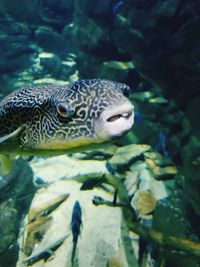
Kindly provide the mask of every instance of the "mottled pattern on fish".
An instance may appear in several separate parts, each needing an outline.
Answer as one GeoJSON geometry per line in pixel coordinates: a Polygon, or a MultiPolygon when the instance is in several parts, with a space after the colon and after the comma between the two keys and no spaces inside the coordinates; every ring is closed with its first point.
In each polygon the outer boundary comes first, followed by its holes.
{"type": "Polygon", "coordinates": [[[122,99],[124,91],[130,89],[126,85],[110,81],[98,79],[94,79],[90,80],[82,80],[62,86],[52,85],[33,86],[15,91],[3,99],[0,103],[0,137],[10,134],[18,128],[23,125],[24,129],[19,140],[20,145],[24,147],[35,148],[39,147],[53,140],[67,140],[68,138],[75,139],[82,136],[90,138],[94,135],[94,127],[95,119],[97,119],[105,108],[110,105],[114,105],[124,101],[122,99]],[[56,108],[59,103],[68,104],[71,115],[65,117],[60,115],[56,108]]]}

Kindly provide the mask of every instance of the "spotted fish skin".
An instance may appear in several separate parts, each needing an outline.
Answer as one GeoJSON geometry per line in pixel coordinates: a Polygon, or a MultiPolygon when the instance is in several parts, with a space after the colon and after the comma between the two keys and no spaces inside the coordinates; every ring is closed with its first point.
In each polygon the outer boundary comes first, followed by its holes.
{"type": "Polygon", "coordinates": [[[82,143],[83,138],[87,142],[97,142],[98,135],[95,131],[95,122],[106,107],[117,105],[124,102],[126,92],[130,88],[124,84],[106,80],[95,79],[89,80],[82,80],[61,86],[55,85],[50,85],[32,86],[15,91],[3,99],[0,103],[0,138],[11,133],[22,126],[24,127],[22,132],[19,137],[20,150],[28,148],[35,149],[49,149],[54,150],[66,148],[68,143],[75,143],[74,140],[80,139],[79,143],[82,143]],[[61,116],[57,111],[56,107],[58,103],[66,103],[73,111],[73,116],[66,118],[61,116]],[[91,141],[96,138],[96,140],[91,141]]]}

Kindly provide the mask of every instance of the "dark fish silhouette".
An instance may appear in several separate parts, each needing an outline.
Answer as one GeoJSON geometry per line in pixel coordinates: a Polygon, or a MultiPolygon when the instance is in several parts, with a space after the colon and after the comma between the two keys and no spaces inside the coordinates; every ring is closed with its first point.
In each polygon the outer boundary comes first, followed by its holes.
{"type": "Polygon", "coordinates": [[[99,178],[92,178],[85,181],[80,188],[80,190],[89,190],[93,189],[93,188],[98,186],[102,184],[105,180],[105,178],[103,177],[99,178]]]}
{"type": "Polygon", "coordinates": [[[158,139],[159,137],[158,144],[157,148],[160,153],[167,157],[169,156],[169,152],[167,148],[168,137],[166,133],[162,131],[160,131],[159,134],[158,139]]]}
{"type": "Polygon", "coordinates": [[[135,112],[135,117],[134,118],[135,124],[140,125],[144,122],[144,115],[140,112],[135,112]]]}
{"type": "Polygon", "coordinates": [[[116,15],[121,9],[124,5],[124,0],[119,0],[115,1],[115,2],[112,7],[112,13],[113,17],[116,16],[116,15]]]}
{"type": "Polygon", "coordinates": [[[75,257],[76,249],[78,241],[78,238],[81,232],[82,218],[82,214],[81,207],[79,201],[76,201],[73,208],[72,214],[71,225],[73,240],[73,248],[72,250],[71,261],[73,267],[75,257]]]}
{"type": "Polygon", "coordinates": [[[106,167],[109,172],[111,175],[115,175],[115,171],[116,171],[114,166],[108,161],[106,161],[106,167]]]}

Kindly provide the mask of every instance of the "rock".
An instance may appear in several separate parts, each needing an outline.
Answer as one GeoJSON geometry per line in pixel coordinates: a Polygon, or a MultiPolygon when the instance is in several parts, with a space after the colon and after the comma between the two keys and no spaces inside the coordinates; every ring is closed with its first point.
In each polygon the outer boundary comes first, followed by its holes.
{"type": "MultiPolygon", "coordinates": [[[[37,207],[39,208],[43,200],[47,201],[60,195],[69,193],[70,197],[49,214],[52,218],[45,231],[41,231],[41,223],[38,229],[39,233],[44,233],[40,240],[32,240],[33,244],[31,245],[29,240],[28,246],[33,248],[31,255],[27,257],[24,253],[24,243],[26,247],[27,239],[26,240],[28,216],[24,223],[24,237],[20,237],[20,246],[21,248],[17,265],[21,267],[25,265],[24,260],[29,262],[33,261],[32,266],[38,266],[38,264],[43,264],[43,266],[71,266],[72,240],[72,235],[70,227],[71,220],[72,208],[76,200],[78,200],[81,206],[83,217],[82,216],[83,225],[81,232],[81,236],[78,241],[76,252],[76,264],[85,267],[92,265],[93,266],[107,266],[108,262],[112,262],[113,258],[119,253],[122,257],[118,260],[123,263],[123,267],[127,265],[126,250],[132,249],[128,245],[124,247],[121,237],[121,211],[117,208],[112,209],[112,216],[110,216],[111,208],[105,206],[97,207],[92,204],[92,199],[94,195],[99,195],[106,199],[113,199],[110,195],[102,190],[96,189],[89,191],[79,191],[80,186],[77,182],[66,180],[54,182],[47,187],[39,190],[35,196],[29,212],[37,207]],[[43,261],[43,253],[49,248],[53,246],[56,242],[60,242],[57,247],[51,260],[43,261]],[[98,224],[94,223],[98,219],[98,224]],[[25,238],[25,242],[23,243],[23,238],[25,238]]],[[[47,170],[47,166],[43,168],[47,170]]],[[[128,234],[125,230],[124,234],[128,234]]],[[[134,258],[133,256],[132,262],[133,264],[134,258]]],[[[35,228],[35,234],[37,228],[35,228]]]]}
{"type": "MultiPolygon", "coordinates": [[[[197,240],[196,230],[192,222],[194,220],[195,220],[192,214],[188,215],[190,218],[188,222],[187,215],[188,205],[185,205],[186,196],[179,191],[175,189],[172,194],[168,197],[158,201],[156,209],[154,213],[153,228],[154,229],[163,233],[167,235],[171,235],[184,239],[182,240],[189,239],[197,240]]],[[[192,257],[187,254],[180,254],[180,252],[173,251],[164,249],[160,255],[164,256],[166,263],[170,265],[175,262],[180,266],[185,266],[183,267],[192,266],[197,266],[197,261],[192,257]]]]}
{"type": "Polygon", "coordinates": [[[166,166],[173,165],[172,159],[170,157],[166,157],[161,154],[157,152],[152,151],[148,151],[144,153],[145,157],[149,159],[153,160],[156,165],[162,167],[166,166]]]}
{"type": "Polygon", "coordinates": [[[140,172],[138,171],[133,171],[135,172],[129,171],[126,174],[125,185],[130,199],[132,198],[138,189],[138,186],[140,182],[140,172]]]}
{"type": "Polygon", "coordinates": [[[146,217],[147,217],[152,214],[156,207],[157,201],[153,195],[153,194],[147,191],[144,191],[140,190],[138,196],[137,194],[137,198],[134,198],[135,206],[133,202],[132,203],[132,204],[135,208],[138,213],[139,213],[139,217],[143,219],[146,217]]]}
{"type": "Polygon", "coordinates": [[[35,205],[34,201],[32,204],[32,207],[28,214],[28,220],[31,224],[32,221],[36,221],[39,217],[45,216],[48,214],[49,214],[65,201],[69,196],[69,194],[62,194],[57,197],[55,197],[49,200],[50,199],[45,199],[45,196],[41,205],[38,208],[38,204],[35,205]]]}
{"type": "Polygon", "coordinates": [[[58,80],[53,78],[49,78],[48,77],[40,79],[34,81],[34,83],[35,85],[40,84],[40,85],[43,84],[55,84],[62,85],[66,84],[66,81],[62,80],[58,80]]]}
{"type": "Polygon", "coordinates": [[[20,23],[19,23],[12,18],[10,16],[10,18],[6,20],[2,20],[0,23],[0,30],[10,36],[29,36],[31,32],[30,31],[27,25],[20,23]]]}
{"type": "Polygon", "coordinates": [[[176,166],[170,166],[162,167],[158,167],[153,160],[149,159],[146,159],[146,162],[156,179],[161,180],[167,180],[174,179],[176,174],[178,173],[176,166]]]}
{"type": "Polygon", "coordinates": [[[42,53],[40,54],[39,55],[40,65],[44,68],[44,72],[51,74],[54,77],[58,77],[60,73],[62,67],[62,63],[60,58],[52,53],[42,53]]]}
{"type": "Polygon", "coordinates": [[[191,136],[188,142],[182,149],[182,161],[183,159],[182,172],[184,173],[185,177],[185,184],[184,189],[188,196],[190,202],[195,212],[199,217],[200,215],[200,204],[199,206],[200,196],[199,191],[200,187],[199,176],[200,166],[198,163],[198,159],[200,156],[200,149],[199,151],[200,144],[199,140],[193,136],[191,136]]]}
{"type": "Polygon", "coordinates": [[[182,202],[181,204],[180,198],[174,196],[174,197],[165,198],[159,201],[158,202],[157,207],[155,213],[153,226],[156,230],[169,234],[181,237],[182,235],[183,237],[186,232],[186,227],[187,229],[186,221],[184,220],[184,216],[182,202]]]}
{"type": "Polygon", "coordinates": [[[91,51],[95,51],[99,46],[102,50],[101,42],[106,33],[106,29],[103,28],[97,23],[93,20],[86,16],[82,13],[80,17],[80,14],[81,10],[77,10],[77,13],[75,13],[74,22],[75,23],[74,28],[74,35],[72,36],[74,39],[74,45],[76,45],[76,47],[83,48],[87,47],[87,50],[91,51]],[[84,28],[80,26],[84,24],[84,28]]]}
{"type": "Polygon", "coordinates": [[[16,226],[16,219],[18,219],[18,216],[16,208],[14,199],[8,199],[8,200],[0,205],[1,216],[0,217],[0,221],[2,225],[1,227],[1,231],[3,236],[1,239],[0,246],[0,254],[1,254],[6,251],[13,242],[16,241],[17,234],[18,230],[16,226]]]}
{"type": "Polygon", "coordinates": [[[145,163],[141,161],[137,161],[131,165],[130,170],[127,174],[125,180],[125,184],[130,197],[132,200],[131,202],[134,206],[135,208],[135,203],[139,202],[138,201],[134,201],[135,196],[137,200],[137,195],[140,194],[140,191],[144,192],[144,191],[150,194],[157,200],[161,199],[167,196],[168,195],[166,190],[165,185],[162,181],[157,181],[148,169],[148,165],[145,163]],[[130,193],[133,192],[133,194],[130,193]]]}
{"type": "Polygon", "coordinates": [[[168,102],[168,100],[162,97],[156,97],[149,100],[150,103],[163,104],[167,104],[168,102]]]}
{"type": "Polygon", "coordinates": [[[69,57],[65,59],[67,60],[62,61],[62,67],[60,75],[60,79],[61,77],[64,81],[66,79],[70,81],[70,82],[78,79],[78,74],[77,67],[76,58],[74,58],[70,56],[69,57]],[[74,75],[74,79],[73,77],[74,75]]]}
{"type": "Polygon", "coordinates": [[[39,243],[41,239],[45,234],[49,228],[51,223],[52,223],[52,218],[51,216],[45,217],[46,216],[42,216],[33,222],[30,222],[27,228],[26,245],[25,243],[24,251],[25,255],[30,256],[34,249],[35,244],[39,243]]]}
{"type": "Polygon", "coordinates": [[[1,175],[0,178],[0,189],[1,195],[3,191],[6,190],[7,186],[8,188],[10,184],[11,184],[13,180],[17,179],[17,177],[20,173],[21,170],[20,169],[18,163],[14,161],[12,164],[11,162],[12,166],[12,172],[9,173],[5,175],[1,175]]]}
{"type": "Polygon", "coordinates": [[[142,102],[146,101],[150,101],[154,95],[154,93],[149,91],[145,91],[147,92],[138,92],[134,93],[133,98],[135,100],[142,101],[142,102]]]}
{"type": "Polygon", "coordinates": [[[114,61],[105,61],[104,63],[103,61],[103,66],[105,66],[112,69],[123,70],[127,70],[134,69],[134,66],[132,62],[128,62],[114,61]]]}
{"type": "Polygon", "coordinates": [[[148,151],[150,148],[150,146],[146,145],[138,145],[132,144],[134,145],[130,145],[118,148],[118,149],[114,155],[109,161],[111,164],[117,167],[124,167],[134,161],[143,156],[144,152],[148,151]]]}
{"type": "Polygon", "coordinates": [[[1,57],[0,64],[0,69],[1,73],[7,73],[21,70],[28,67],[32,64],[34,55],[36,51],[32,45],[31,47],[30,40],[30,34],[27,28],[23,27],[26,28],[20,32],[22,33],[16,34],[14,31],[13,35],[9,35],[5,32],[6,33],[1,33],[0,40],[0,51],[2,55],[1,57]]]}
{"type": "Polygon", "coordinates": [[[160,0],[155,0],[149,9],[145,4],[140,8],[136,8],[134,2],[130,2],[123,7],[129,11],[127,18],[128,23],[120,23],[116,19],[116,26],[114,34],[115,43],[122,49],[127,52],[131,53],[134,60],[134,65],[144,76],[164,90],[167,95],[177,100],[182,107],[187,107],[188,101],[199,95],[197,88],[199,73],[198,61],[199,55],[196,51],[199,46],[198,25],[199,27],[199,4],[195,1],[184,5],[184,1],[180,0],[174,1],[168,1],[164,3],[160,0]],[[195,53],[196,57],[191,56],[195,53]],[[195,44],[192,40],[196,40],[195,44]],[[172,88],[176,88],[175,92],[172,88]],[[127,38],[129,41],[127,44],[127,38]],[[171,59],[169,62],[169,56],[171,59]]]}
{"type": "Polygon", "coordinates": [[[108,172],[106,168],[105,163],[104,161],[90,160],[80,160],[74,159],[68,156],[64,155],[64,156],[53,157],[40,160],[34,160],[34,161],[30,163],[35,175],[35,179],[37,179],[37,177],[41,177],[44,181],[50,183],[57,180],[64,179],[76,179],[79,177],[83,177],[89,175],[101,175],[108,172]]]}
{"type": "Polygon", "coordinates": [[[58,26],[59,25],[60,27],[65,25],[70,22],[73,16],[73,8],[74,4],[72,0],[66,1],[62,0],[54,1],[47,0],[43,0],[40,2],[39,9],[39,13],[42,20],[46,23],[58,26]]]}
{"type": "Polygon", "coordinates": [[[32,64],[32,60],[30,56],[30,54],[34,52],[33,50],[27,51],[29,50],[24,50],[22,54],[22,55],[16,57],[11,59],[3,58],[0,61],[0,69],[1,73],[7,73],[15,71],[17,68],[17,70],[21,70],[27,68],[32,64]]]}
{"type": "Polygon", "coordinates": [[[27,22],[32,24],[37,23],[41,23],[40,15],[39,17],[38,14],[39,4],[37,0],[33,0],[31,3],[26,1],[27,0],[22,0],[19,6],[19,2],[15,0],[14,1],[10,0],[3,0],[3,5],[5,9],[5,12],[18,21],[23,22],[27,22]]]}
{"type": "MultiPolygon", "coordinates": [[[[41,72],[41,76],[43,80],[44,78],[45,80],[44,75],[50,76],[52,77],[48,79],[51,79],[56,78],[57,80],[58,81],[54,81],[55,84],[55,82],[60,84],[60,82],[65,81],[70,82],[74,74],[75,76],[76,74],[77,65],[74,56],[69,54],[69,55],[65,60],[61,61],[60,57],[53,53],[41,52],[38,56],[39,66],[34,66],[38,69],[37,70],[41,72]]],[[[41,83],[45,81],[40,79],[41,83]]],[[[75,77],[76,81],[79,78],[75,77]]],[[[39,83],[38,81],[35,83],[39,83]]],[[[53,84],[53,80],[52,79],[52,81],[53,84]]]]}
{"type": "Polygon", "coordinates": [[[134,69],[132,62],[111,61],[110,61],[104,61],[102,65],[101,69],[98,70],[98,66],[97,65],[97,70],[99,73],[100,77],[104,77],[108,79],[115,79],[115,77],[118,77],[119,80],[125,80],[127,77],[130,70],[134,69]]]}
{"type": "Polygon", "coordinates": [[[191,124],[191,126],[196,136],[199,136],[200,134],[200,125],[199,120],[197,115],[199,111],[200,101],[200,96],[198,97],[197,97],[192,101],[188,104],[186,112],[186,116],[187,116],[191,124]]]}
{"type": "Polygon", "coordinates": [[[63,36],[59,33],[50,29],[47,28],[47,29],[40,28],[35,31],[35,37],[36,41],[40,47],[41,47],[46,51],[55,53],[61,56],[62,56],[66,53],[66,49],[67,45],[65,40],[63,36]]]}
{"type": "Polygon", "coordinates": [[[114,145],[110,145],[110,146],[93,150],[80,153],[73,154],[73,158],[78,159],[88,159],[105,160],[111,158],[118,148],[118,147],[114,145]]]}
{"type": "Polygon", "coordinates": [[[34,188],[32,182],[32,172],[30,168],[26,162],[22,160],[17,160],[16,167],[14,171],[15,175],[14,176],[15,179],[9,184],[7,186],[1,194],[0,215],[0,220],[1,230],[2,236],[0,242],[0,258],[1,266],[12,266],[14,267],[17,259],[17,254],[18,250],[17,239],[19,233],[19,229],[22,217],[26,213],[34,193],[34,188]],[[5,257],[5,255],[9,255],[9,257],[5,257]],[[15,170],[18,169],[18,172],[15,170]]]}
{"type": "Polygon", "coordinates": [[[32,177],[32,172],[29,166],[26,162],[26,161],[19,159],[21,160],[15,160],[13,163],[13,168],[12,172],[7,175],[3,176],[2,177],[2,182],[5,178],[5,180],[2,187],[1,185],[1,198],[3,199],[9,196],[11,189],[14,198],[20,197],[21,195],[23,196],[25,188],[27,187],[28,189],[30,186],[30,191],[33,190],[32,177]],[[12,189],[11,187],[12,185],[12,189]]]}

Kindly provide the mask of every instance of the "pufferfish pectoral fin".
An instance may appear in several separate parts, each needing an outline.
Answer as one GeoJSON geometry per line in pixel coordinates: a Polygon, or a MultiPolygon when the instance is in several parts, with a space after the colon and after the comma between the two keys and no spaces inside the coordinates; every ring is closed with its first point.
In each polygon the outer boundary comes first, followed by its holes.
{"type": "Polygon", "coordinates": [[[12,170],[12,160],[10,156],[8,155],[0,154],[0,175],[5,175],[9,174],[12,170]]]}
{"type": "Polygon", "coordinates": [[[0,137],[0,175],[6,175],[10,172],[12,171],[12,164],[13,160],[12,160],[10,155],[6,153],[5,149],[2,150],[2,148],[5,148],[5,144],[9,146],[11,146],[15,143],[16,143],[18,137],[24,127],[25,126],[21,126],[11,133],[7,135],[0,137]]]}
{"type": "Polygon", "coordinates": [[[18,128],[14,131],[7,135],[0,137],[0,144],[1,144],[9,140],[14,139],[20,134],[18,133],[22,133],[21,132],[24,127],[25,126],[22,126],[18,128]]]}

